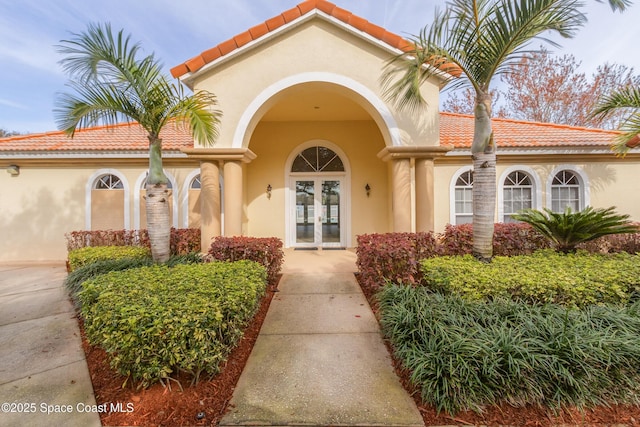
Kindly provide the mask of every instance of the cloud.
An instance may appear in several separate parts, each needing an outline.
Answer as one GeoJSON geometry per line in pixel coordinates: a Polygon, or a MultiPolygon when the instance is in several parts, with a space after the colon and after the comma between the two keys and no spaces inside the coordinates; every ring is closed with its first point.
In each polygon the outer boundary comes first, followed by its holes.
{"type": "Polygon", "coordinates": [[[11,108],[23,110],[28,110],[29,108],[25,105],[5,99],[0,98],[0,105],[3,105],[11,108]]]}

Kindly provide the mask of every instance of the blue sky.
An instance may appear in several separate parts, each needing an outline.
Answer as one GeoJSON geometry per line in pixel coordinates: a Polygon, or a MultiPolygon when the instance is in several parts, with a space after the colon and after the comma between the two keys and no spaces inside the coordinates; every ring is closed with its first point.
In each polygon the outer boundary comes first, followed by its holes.
{"type": "MultiPolygon", "coordinates": [[[[168,70],[203,51],[301,2],[302,0],[159,0],[0,0],[0,129],[30,133],[56,130],[52,111],[56,94],[65,91],[66,78],[57,62],[61,59],[55,48],[59,41],[86,29],[87,23],[110,22],[115,29],[123,28],[130,33],[135,41],[140,41],[146,52],[154,52],[168,70]]],[[[640,14],[640,0],[624,14],[613,13],[606,4],[598,3],[594,0],[585,0],[589,22],[573,40],[561,40],[562,49],[550,49],[557,54],[572,53],[582,64],[582,71],[591,74],[598,65],[608,62],[631,66],[640,74],[640,26],[637,21],[640,14]]],[[[444,0],[333,0],[337,5],[401,35],[416,34],[424,25],[429,23],[435,6],[444,7],[444,0]]]]}

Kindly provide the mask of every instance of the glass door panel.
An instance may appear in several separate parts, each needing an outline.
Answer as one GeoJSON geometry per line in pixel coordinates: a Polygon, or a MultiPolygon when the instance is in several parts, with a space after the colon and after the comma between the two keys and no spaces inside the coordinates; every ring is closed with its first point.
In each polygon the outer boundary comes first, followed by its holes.
{"type": "Polygon", "coordinates": [[[296,191],[296,211],[295,215],[296,227],[296,243],[309,244],[315,243],[315,182],[312,180],[295,181],[296,191]]]}
{"type": "Polygon", "coordinates": [[[340,180],[322,180],[322,193],[321,197],[322,213],[321,223],[322,231],[322,244],[335,244],[339,245],[341,241],[340,224],[340,180]]]}

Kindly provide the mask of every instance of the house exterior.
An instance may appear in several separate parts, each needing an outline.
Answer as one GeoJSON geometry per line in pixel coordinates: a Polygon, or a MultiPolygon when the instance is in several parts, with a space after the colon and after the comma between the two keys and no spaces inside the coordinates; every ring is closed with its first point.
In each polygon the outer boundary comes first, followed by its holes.
{"type": "MultiPolygon", "coordinates": [[[[204,250],[216,235],[272,236],[281,238],[287,247],[354,247],[358,234],[397,231],[442,231],[446,225],[471,221],[471,151],[473,117],[438,112],[440,90],[450,76],[443,72],[424,84],[422,90],[429,106],[417,114],[398,110],[383,97],[379,78],[389,58],[402,52],[406,40],[325,0],[308,0],[174,67],[170,72],[193,90],[207,90],[216,94],[223,115],[219,140],[210,148],[192,140],[185,132],[168,127],[163,135],[164,166],[172,188],[171,211],[173,227],[201,227],[204,250]]],[[[146,135],[136,125],[80,130],[72,140],[58,132],[0,139],[0,167],[8,171],[0,176],[0,261],[64,259],[66,255],[64,232],[86,229],[144,229],[144,181],[148,164],[146,135]]],[[[640,221],[640,198],[632,186],[640,165],[638,149],[619,159],[608,148],[616,132],[495,118],[494,127],[498,151],[498,196],[496,221],[510,221],[510,215],[525,207],[554,209],[616,206],[618,211],[640,221]]]]}

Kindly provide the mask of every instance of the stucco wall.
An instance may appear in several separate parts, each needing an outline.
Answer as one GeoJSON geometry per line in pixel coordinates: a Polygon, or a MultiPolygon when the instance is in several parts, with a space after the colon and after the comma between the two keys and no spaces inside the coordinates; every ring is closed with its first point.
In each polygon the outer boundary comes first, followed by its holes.
{"type": "MultiPolygon", "coordinates": [[[[92,206],[89,202],[91,191],[90,183],[88,192],[87,185],[99,171],[114,172],[125,180],[129,197],[127,203],[128,216],[124,218],[125,206],[113,211],[97,213],[94,205],[94,215],[103,215],[98,228],[110,224],[128,224],[128,228],[135,228],[140,216],[139,202],[134,195],[136,184],[144,179],[147,170],[145,166],[121,166],[113,165],[106,168],[97,166],[65,165],[61,161],[61,166],[21,166],[20,176],[12,177],[5,173],[0,174],[0,244],[0,262],[9,261],[57,261],[66,259],[66,246],[65,233],[77,230],[85,230],[87,225],[87,215],[92,215],[92,206]]],[[[199,167],[195,164],[175,167],[169,166],[164,169],[178,184],[174,189],[173,203],[177,203],[179,217],[176,225],[183,228],[186,212],[182,207],[182,203],[185,199],[182,186],[188,174],[199,167]]],[[[93,224],[89,224],[90,229],[96,228],[93,224]]]]}
{"type": "Polygon", "coordinates": [[[350,165],[350,171],[351,245],[355,246],[355,235],[371,232],[389,232],[388,204],[387,165],[375,156],[384,146],[383,140],[375,123],[371,121],[355,121],[351,122],[261,122],[254,132],[249,148],[258,156],[246,168],[247,188],[246,197],[248,221],[247,226],[247,233],[253,236],[274,236],[285,239],[285,188],[289,183],[285,164],[290,155],[297,154],[300,145],[309,141],[318,141],[318,145],[322,145],[323,140],[337,145],[345,154],[350,165]],[[270,201],[266,195],[266,187],[270,184],[273,189],[270,201]],[[366,196],[365,186],[368,182],[371,188],[370,198],[366,196]]]}

